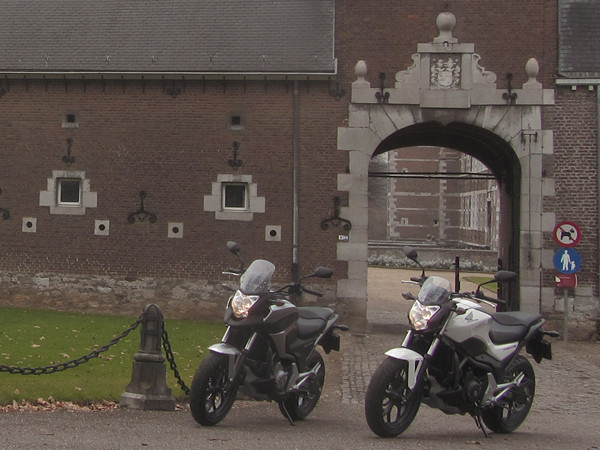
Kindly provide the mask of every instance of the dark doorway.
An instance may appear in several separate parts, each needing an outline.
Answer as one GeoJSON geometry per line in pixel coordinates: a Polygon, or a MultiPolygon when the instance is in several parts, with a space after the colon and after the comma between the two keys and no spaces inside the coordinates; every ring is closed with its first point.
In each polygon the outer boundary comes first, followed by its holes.
{"type": "MultiPolygon", "coordinates": [[[[507,142],[488,130],[463,123],[453,122],[446,125],[433,121],[409,126],[392,134],[382,141],[373,154],[373,158],[389,151],[413,147],[428,146],[452,149],[476,158],[488,168],[491,176],[497,181],[500,206],[498,241],[498,257],[500,268],[519,272],[520,230],[520,195],[521,173],[519,161],[512,148],[507,142]]],[[[508,309],[515,310],[519,309],[519,292],[518,283],[514,283],[499,295],[508,302],[508,309]]],[[[428,177],[457,177],[471,175],[456,173],[428,173],[428,177]]],[[[487,213],[483,220],[489,220],[487,213]]]]}

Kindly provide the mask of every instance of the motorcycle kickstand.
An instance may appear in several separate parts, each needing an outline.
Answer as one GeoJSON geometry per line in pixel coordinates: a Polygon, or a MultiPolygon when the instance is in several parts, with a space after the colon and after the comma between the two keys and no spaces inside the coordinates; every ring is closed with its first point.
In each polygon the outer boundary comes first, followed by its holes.
{"type": "Polygon", "coordinates": [[[478,410],[475,415],[472,416],[474,417],[477,427],[481,429],[483,433],[486,438],[489,438],[490,436],[487,432],[483,423],[483,421],[481,417],[481,411],[478,410]]]}
{"type": "Polygon", "coordinates": [[[286,405],[285,407],[285,403],[282,401],[280,401],[279,404],[290,424],[290,425],[295,426],[295,423],[288,411],[286,405]]]}

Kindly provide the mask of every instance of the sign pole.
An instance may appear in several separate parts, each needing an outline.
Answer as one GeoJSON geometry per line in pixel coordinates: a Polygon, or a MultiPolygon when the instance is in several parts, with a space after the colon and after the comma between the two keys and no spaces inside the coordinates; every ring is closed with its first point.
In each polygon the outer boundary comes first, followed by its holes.
{"type": "Polygon", "coordinates": [[[568,322],[569,318],[568,307],[568,289],[565,288],[563,291],[564,309],[563,320],[564,320],[563,327],[563,341],[566,342],[568,341],[568,322]]]}
{"type": "Polygon", "coordinates": [[[577,284],[577,277],[574,273],[578,272],[582,263],[581,256],[573,247],[577,246],[580,241],[582,233],[580,227],[575,223],[571,221],[562,221],[555,226],[553,232],[553,237],[555,241],[561,248],[555,252],[554,259],[554,268],[562,274],[556,277],[557,282],[557,287],[563,287],[563,299],[564,303],[563,324],[563,341],[568,342],[568,323],[569,319],[568,288],[576,288],[577,284]]]}

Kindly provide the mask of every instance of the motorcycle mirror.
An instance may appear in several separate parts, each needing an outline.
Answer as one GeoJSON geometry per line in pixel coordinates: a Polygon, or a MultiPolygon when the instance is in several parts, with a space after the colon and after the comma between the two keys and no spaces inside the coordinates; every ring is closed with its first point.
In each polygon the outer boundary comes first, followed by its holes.
{"type": "Polygon", "coordinates": [[[240,250],[238,245],[236,242],[232,241],[228,241],[227,243],[227,247],[229,251],[237,255],[238,254],[240,250]]]}
{"type": "Polygon", "coordinates": [[[332,269],[325,267],[320,266],[316,268],[313,276],[320,278],[331,278],[334,272],[332,269]]]}
{"type": "Polygon", "coordinates": [[[499,271],[494,274],[494,278],[492,281],[504,282],[511,281],[516,278],[517,274],[515,272],[502,270],[503,271],[499,271]]]}
{"type": "Polygon", "coordinates": [[[407,257],[418,265],[422,270],[421,279],[424,280],[425,278],[425,271],[424,267],[420,264],[417,258],[418,258],[418,254],[417,249],[409,246],[404,246],[403,249],[404,252],[407,257]]]}
{"type": "Polygon", "coordinates": [[[240,251],[239,247],[237,243],[233,241],[228,241],[227,243],[227,247],[229,250],[231,252],[236,256],[240,263],[240,268],[238,273],[243,274],[244,270],[244,262],[240,255],[240,251]]]}
{"type": "Polygon", "coordinates": [[[406,256],[410,259],[414,261],[418,258],[418,254],[417,249],[414,248],[409,246],[406,246],[402,248],[406,256]]]}

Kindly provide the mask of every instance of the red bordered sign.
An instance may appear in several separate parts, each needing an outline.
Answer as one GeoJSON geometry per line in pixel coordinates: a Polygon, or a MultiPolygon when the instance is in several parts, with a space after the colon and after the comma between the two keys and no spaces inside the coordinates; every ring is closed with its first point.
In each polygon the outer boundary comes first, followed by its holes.
{"type": "Polygon", "coordinates": [[[581,232],[579,226],[573,222],[569,221],[564,221],[557,224],[554,229],[553,233],[553,237],[555,241],[559,246],[566,247],[572,247],[576,246],[579,242],[581,237],[581,232]]]}

